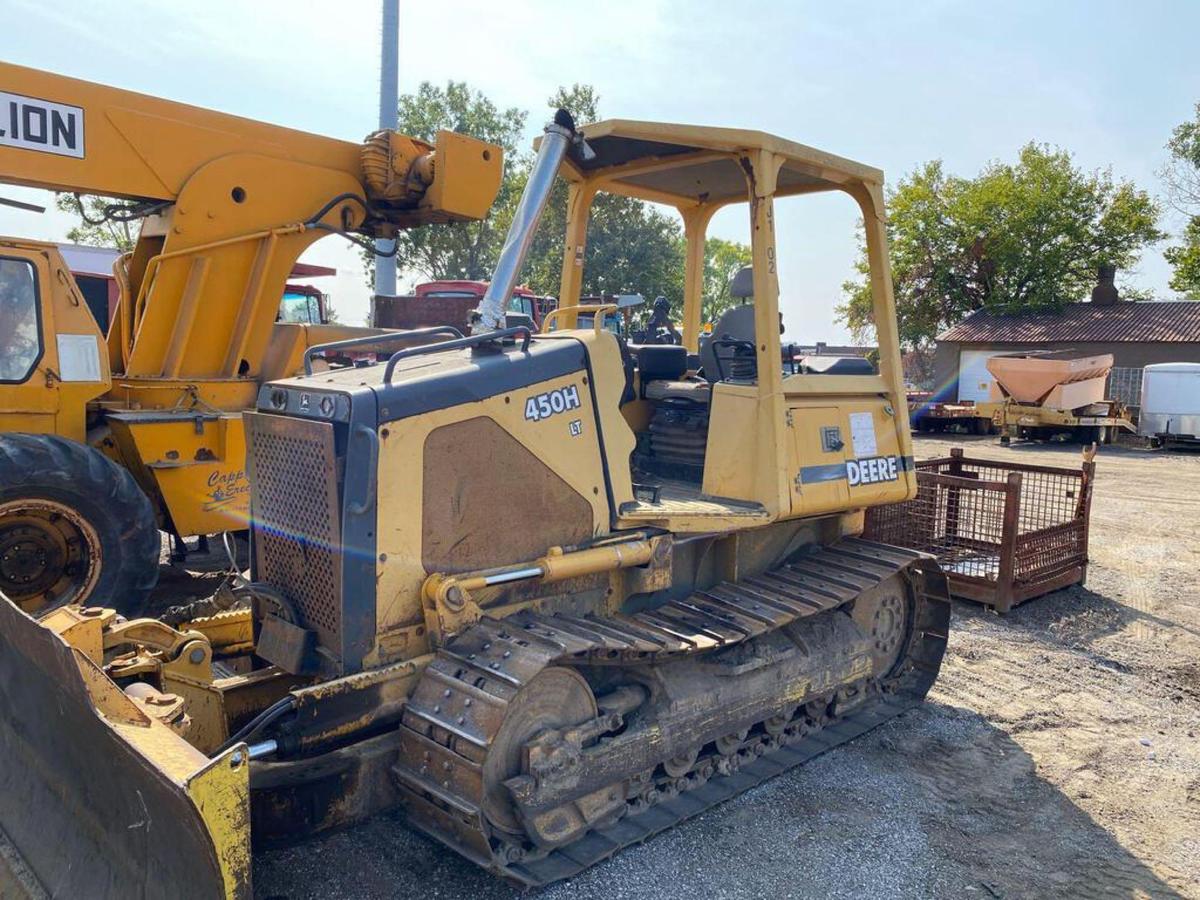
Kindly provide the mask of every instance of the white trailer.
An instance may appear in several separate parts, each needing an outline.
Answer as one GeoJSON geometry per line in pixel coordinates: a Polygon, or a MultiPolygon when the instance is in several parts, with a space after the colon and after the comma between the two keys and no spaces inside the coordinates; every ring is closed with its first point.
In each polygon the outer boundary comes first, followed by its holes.
{"type": "Polygon", "coordinates": [[[1144,368],[1139,425],[1139,433],[1161,445],[1179,444],[1200,447],[1200,363],[1179,362],[1148,365],[1144,368]]]}

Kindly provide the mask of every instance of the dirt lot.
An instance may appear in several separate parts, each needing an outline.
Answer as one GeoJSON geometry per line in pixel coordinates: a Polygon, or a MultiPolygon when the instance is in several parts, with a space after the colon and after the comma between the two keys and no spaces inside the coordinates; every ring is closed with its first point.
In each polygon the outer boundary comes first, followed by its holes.
{"type": "MultiPolygon", "coordinates": [[[[834,896],[959,897],[1200,897],[1200,464],[1200,458],[1107,447],[1098,459],[1088,584],[1018,607],[1004,620],[971,604],[956,601],[951,642],[942,674],[926,706],[572,880],[542,892],[541,898],[834,896]]],[[[354,831],[338,833],[257,858],[254,875],[258,897],[510,897],[516,893],[406,828],[400,815],[385,815],[354,831]]],[[[1077,463],[1077,446],[997,446],[994,438],[921,438],[917,457],[944,456],[948,446],[970,442],[969,453],[1064,465],[1077,463]]]]}

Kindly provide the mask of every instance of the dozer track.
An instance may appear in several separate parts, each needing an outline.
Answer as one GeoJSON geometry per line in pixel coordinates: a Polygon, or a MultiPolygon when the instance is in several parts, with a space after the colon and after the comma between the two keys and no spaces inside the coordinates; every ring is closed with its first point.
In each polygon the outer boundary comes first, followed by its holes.
{"type": "Polygon", "coordinates": [[[522,612],[500,620],[486,618],[449,643],[428,666],[404,713],[396,775],[411,824],[488,869],[526,886],[540,886],[574,875],[631,844],[635,844],[859,735],[919,703],[934,682],[946,644],[950,602],[944,575],[930,559],[900,548],[852,539],[805,554],[760,576],[719,585],[635,614],[597,618],[522,612]],[[897,617],[898,598],[907,598],[907,614],[897,617]]]}

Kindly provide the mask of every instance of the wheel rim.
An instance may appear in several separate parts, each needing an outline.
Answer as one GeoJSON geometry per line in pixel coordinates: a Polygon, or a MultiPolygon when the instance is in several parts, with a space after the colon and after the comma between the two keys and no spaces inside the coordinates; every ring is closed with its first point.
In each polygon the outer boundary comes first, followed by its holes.
{"type": "Polygon", "coordinates": [[[563,667],[552,667],[542,671],[525,686],[506,712],[505,719],[491,745],[483,769],[485,795],[483,805],[484,811],[491,824],[502,831],[517,835],[525,832],[519,814],[513,806],[504,781],[520,772],[522,767],[522,749],[525,743],[545,729],[556,729],[577,725],[595,717],[598,713],[594,696],[586,681],[576,671],[563,667]]]}
{"type": "Polygon", "coordinates": [[[893,670],[902,656],[909,635],[912,606],[905,584],[899,577],[892,577],[856,599],[851,618],[866,632],[869,639],[873,665],[873,674],[877,677],[886,676],[893,670]]]}
{"type": "Polygon", "coordinates": [[[77,510],[55,501],[40,499],[24,499],[0,504],[0,589],[23,608],[33,610],[85,600],[94,588],[100,576],[102,554],[98,532],[77,510]]]}

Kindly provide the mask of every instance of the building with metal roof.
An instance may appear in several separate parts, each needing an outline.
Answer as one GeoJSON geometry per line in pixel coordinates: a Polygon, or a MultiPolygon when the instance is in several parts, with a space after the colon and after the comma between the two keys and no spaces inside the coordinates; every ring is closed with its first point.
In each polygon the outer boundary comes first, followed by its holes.
{"type": "Polygon", "coordinates": [[[1136,407],[1139,403],[1142,370],[1146,365],[1169,362],[1200,362],[1200,302],[1142,302],[1111,300],[1069,303],[1061,311],[1003,315],[980,310],[938,336],[934,364],[939,399],[980,401],[988,399],[991,377],[985,361],[996,354],[1035,350],[1077,350],[1091,354],[1111,353],[1115,359],[1107,394],[1136,407]]]}

